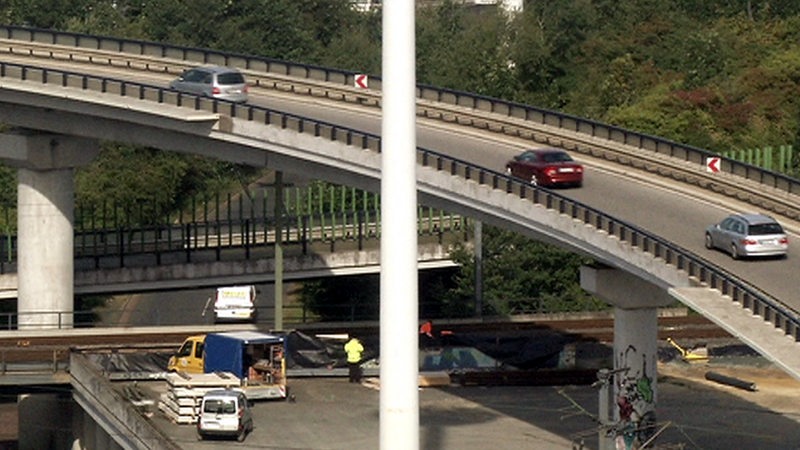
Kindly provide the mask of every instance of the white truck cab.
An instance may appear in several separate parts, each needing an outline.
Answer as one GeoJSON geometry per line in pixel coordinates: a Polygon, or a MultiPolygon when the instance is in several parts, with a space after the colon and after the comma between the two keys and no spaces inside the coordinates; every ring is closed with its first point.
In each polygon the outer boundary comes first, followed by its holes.
{"type": "Polygon", "coordinates": [[[255,306],[256,290],[255,286],[251,285],[245,286],[237,286],[221,287],[216,290],[216,294],[214,300],[214,306],[215,321],[219,322],[226,321],[251,321],[255,320],[256,310],[255,306]]]}

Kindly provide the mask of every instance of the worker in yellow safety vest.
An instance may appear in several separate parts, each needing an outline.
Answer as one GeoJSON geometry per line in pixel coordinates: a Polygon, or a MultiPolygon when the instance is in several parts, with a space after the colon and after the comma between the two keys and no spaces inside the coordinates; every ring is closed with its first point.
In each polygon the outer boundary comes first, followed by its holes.
{"type": "Polygon", "coordinates": [[[347,354],[347,360],[349,371],[349,382],[354,383],[360,383],[361,379],[361,366],[360,368],[361,359],[364,348],[358,337],[352,336],[350,340],[344,345],[344,349],[347,354]]]}

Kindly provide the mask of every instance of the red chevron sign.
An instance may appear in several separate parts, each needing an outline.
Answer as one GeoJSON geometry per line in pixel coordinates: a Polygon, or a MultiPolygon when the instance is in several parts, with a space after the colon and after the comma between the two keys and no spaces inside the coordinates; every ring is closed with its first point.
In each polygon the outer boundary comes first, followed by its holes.
{"type": "Polygon", "coordinates": [[[716,173],[720,171],[720,161],[721,161],[719,157],[709,157],[707,158],[706,159],[706,170],[707,172],[716,173]]]}
{"type": "Polygon", "coordinates": [[[357,74],[355,77],[354,86],[358,88],[362,88],[364,89],[368,88],[368,76],[364,74],[357,74]]]}

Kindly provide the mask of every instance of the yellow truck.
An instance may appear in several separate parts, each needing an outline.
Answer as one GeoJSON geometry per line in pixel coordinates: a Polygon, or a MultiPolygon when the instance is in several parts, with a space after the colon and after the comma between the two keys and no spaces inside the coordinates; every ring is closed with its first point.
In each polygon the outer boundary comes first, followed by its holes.
{"type": "Polygon", "coordinates": [[[241,387],[249,399],[287,398],[285,337],[253,331],[233,331],[189,336],[168,362],[168,371],[190,374],[228,372],[239,378],[241,387]]]}

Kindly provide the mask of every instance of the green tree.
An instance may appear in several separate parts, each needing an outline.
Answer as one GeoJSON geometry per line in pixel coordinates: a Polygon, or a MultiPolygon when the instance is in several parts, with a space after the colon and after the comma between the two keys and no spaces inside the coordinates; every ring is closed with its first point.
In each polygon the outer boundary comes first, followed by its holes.
{"type": "Polygon", "coordinates": [[[76,197],[81,215],[94,218],[97,224],[101,218],[116,218],[116,224],[146,225],[161,222],[171,215],[186,208],[192,197],[227,188],[233,183],[238,190],[242,189],[241,182],[253,177],[253,170],[198,157],[181,155],[154,149],[145,149],[121,145],[105,144],[102,152],[92,164],[76,172],[76,197]]]}
{"type": "Polygon", "coordinates": [[[175,44],[206,48],[308,63],[315,63],[322,60],[326,52],[325,48],[349,29],[348,25],[359,18],[345,0],[240,0],[235,2],[226,0],[153,0],[145,3],[140,11],[130,10],[139,22],[138,29],[146,30],[150,39],[175,44]]]}
{"type": "MultiPolygon", "coordinates": [[[[356,276],[339,276],[304,282],[300,294],[300,301],[304,308],[324,321],[373,320],[378,320],[380,311],[380,280],[378,274],[356,276]]],[[[453,285],[453,268],[421,270],[418,275],[418,299],[420,307],[419,316],[429,318],[454,317],[453,312],[443,300],[453,285]]],[[[472,315],[470,311],[458,315],[463,317],[472,315]]]]}
{"type": "Polygon", "coordinates": [[[56,0],[2,0],[0,4],[0,17],[4,18],[5,23],[51,29],[66,29],[66,24],[71,18],[84,16],[93,6],[96,0],[72,0],[68,1],[56,0]]]}
{"type": "MultiPolygon", "coordinates": [[[[591,310],[604,309],[605,305],[581,289],[579,285],[579,267],[592,260],[531,239],[510,231],[483,226],[483,281],[484,313],[504,315],[523,312],[549,312],[591,310]]],[[[455,247],[450,256],[462,267],[455,279],[456,287],[446,294],[446,306],[450,312],[474,310],[475,257],[471,248],[462,245],[455,247]]]]}
{"type": "Polygon", "coordinates": [[[341,276],[311,281],[304,281],[300,296],[300,300],[304,308],[319,316],[322,321],[355,320],[378,320],[380,309],[379,305],[380,285],[379,275],[365,275],[363,276],[341,276]]]}
{"type": "Polygon", "coordinates": [[[316,47],[321,45],[314,40],[313,29],[305,22],[298,2],[283,0],[246,0],[242,1],[230,2],[216,26],[217,33],[210,43],[211,48],[296,61],[307,60],[316,53],[316,47]]]}
{"type": "Polygon", "coordinates": [[[143,27],[144,23],[143,19],[142,2],[134,0],[117,0],[112,2],[106,1],[94,1],[86,10],[84,14],[66,18],[64,24],[67,31],[90,34],[125,37],[135,39],[148,40],[147,30],[143,27]]]}
{"type": "Polygon", "coordinates": [[[471,12],[459,4],[448,0],[440,5],[421,8],[417,15],[417,74],[418,82],[502,98],[512,98],[517,90],[514,65],[508,40],[509,34],[507,18],[500,10],[477,13],[471,12]]]}
{"type": "Polygon", "coordinates": [[[381,21],[382,17],[379,11],[372,13],[366,13],[356,16],[353,22],[350,22],[343,26],[340,33],[332,36],[328,45],[319,57],[319,64],[330,67],[334,67],[369,74],[380,74],[382,65],[381,21]]]}
{"type": "Polygon", "coordinates": [[[523,13],[516,17],[513,24],[514,31],[509,43],[511,53],[521,91],[517,96],[520,101],[528,102],[542,106],[560,108],[565,104],[568,93],[575,86],[572,66],[582,55],[582,43],[586,41],[595,26],[596,14],[594,6],[590,0],[557,0],[549,2],[533,2],[528,4],[523,13]]]}

